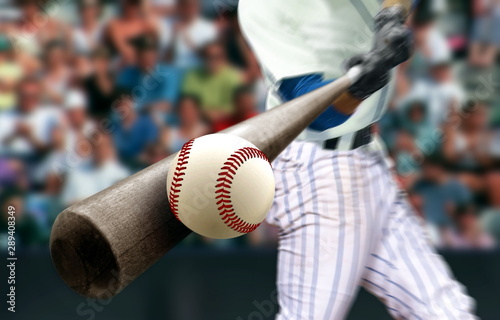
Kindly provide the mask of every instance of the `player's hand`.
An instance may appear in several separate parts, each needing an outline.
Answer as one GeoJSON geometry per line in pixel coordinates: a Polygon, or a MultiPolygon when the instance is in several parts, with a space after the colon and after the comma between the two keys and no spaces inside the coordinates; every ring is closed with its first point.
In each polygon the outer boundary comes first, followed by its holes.
{"type": "Polygon", "coordinates": [[[355,56],[346,61],[344,67],[348,70],[355,66],[360,66],[363,74],[350,86],[348,90],[351,95],[360,100],[363,100],[369,97],[370,95],[384,87],[389,81],[391,68],[387,67],[383,61],[383,55],[377,51],[372,51],[368,53],[355,56]]]}
{"type": "Polygon", "coordinates": [[[360,66],[362,70],[361,77],[349,88],[349,92],[356,98],[363,100],[386,85],[390,77],[390,70],[401,63],[407,60],[411,55],[413,48],[413,40],[411,32],[404,24],[406,17],[403,9],[397,7],[390,7],[382,10],[375,18],[375,39],[373,48],[370,52],[352,57],[345,62],[344,67],[348,70],[355,66],[360,66]]]}
{"type": "Polygon", "coordinates": [[[383,9],[379,12],[375,18],[374,22],[375,26],[375,38],[373,50],[383,53],[385,56],[384,62],[388,68],[392,68],[409,59],[413,51],[414,43],[412,33],[409,28],[405,25],[406,15],[405,11],[400,7],[394,6],[383,9]]]}

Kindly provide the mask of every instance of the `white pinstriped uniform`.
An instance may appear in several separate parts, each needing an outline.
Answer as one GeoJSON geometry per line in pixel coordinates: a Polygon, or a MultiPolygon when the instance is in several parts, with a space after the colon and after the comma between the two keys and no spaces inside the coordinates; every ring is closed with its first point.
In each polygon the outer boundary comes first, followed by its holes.
{"type": "MultiPolygon", "coordinates": [[[[350,119],[340,126],[321,132],[307,130],[279,156],[273,164],[276,181],[276,196],[268,221],[280,228],[277,284],[279,293],[280,311],[276,319],[340,320],[345,317],[360,286],[364,287],[380,299],[395,319],[475,319],[471,312],[475,302],[465,294],[465,290],[453,277],[445,263],[429,244],[420,221],[410,208],[404,195],[395,184],[383,148],[377,140],[351,151],[355,132],[378,120],[384,111],[389,93],[385,88],[364,102],[350,119]],[[323,148],[323,140],[339,137],[336,151],[323,148]]],[[[240,0],[239,13],[242,29],[260,61],[270,87],[268,106],[272,108],[282,102],[276,92],[281,79],[312,73],[323,72],[327,78],[334,78],[341,75],[340,65],[343,59],[370,48],[372,34],[363,17],[366,12],[374,13],[379,9],[376,1],[346,0],[240,0]],[[356,47],[349,45],[353,34],[363,38],[356,47]]]]}

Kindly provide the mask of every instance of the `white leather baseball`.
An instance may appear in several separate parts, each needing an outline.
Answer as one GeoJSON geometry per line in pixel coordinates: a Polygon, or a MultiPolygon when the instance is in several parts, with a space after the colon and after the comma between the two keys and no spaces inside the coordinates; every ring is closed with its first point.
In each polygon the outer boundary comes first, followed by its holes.
{"type": "Polygon", "coordinates": [[[271,207],[274,197],[275,182],[271,166],[266,156],[252,144],[243,138],[226,134],[212,134],[192,140],[185,144],[173,161],[167,176],[167,193],[172,213],[191,230],[201,235],[212,238],[224,239],[237,237],[255,230],[264,219],[271,207]]]}

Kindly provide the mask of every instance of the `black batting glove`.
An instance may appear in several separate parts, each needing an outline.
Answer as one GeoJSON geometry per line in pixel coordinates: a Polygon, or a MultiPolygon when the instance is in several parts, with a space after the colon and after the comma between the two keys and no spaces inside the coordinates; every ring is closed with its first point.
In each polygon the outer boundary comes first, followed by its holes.
{"type": "Polygon", "coordinates": [[[374,19],[375,29],[375,38],[373,51],[374,50],[382,51],[386,56],[385,57],[386,64],[392,68],[400,64],[409,59],[413,52],[414,43],[412,34],[410,30],[405,24],[406,14],[403,8],[398,6],[393,6],[381,10],[374,19]]]}
{"type": "Polygon", "coordinates": [[[362,74],[358,80],[352,84],[348,91],[356,98],[363,100],[382,88],[389,82],[390,74],[390,70],[401,63],[405,61],[411,56],[413,45],[413,41],[411,31],[404,25],[406,17],[403,9],[398,7],[390,7],[382,10],[375,18],[375,38],[374,45],[371,51],[367,53],[355,56],[347,60],[344,64],[345,69],[348,70],[355,66],[360,66],[362,70],[362,74]]]}
{"type": "Polygon", "coordinates": [[[348,59],[345,63],[346,71],[355,66],[360,66],[362,70],[362,74],[357,81],[356,81],[349,87],[348,91],[351,95],[360,100],[363,100],[369,97],[370,95],[384,87],[389,82],[390,74],[390,68],[385,66],[380,52],[376,51],[370,51],[369,53],[358,55],[348,59]]]}

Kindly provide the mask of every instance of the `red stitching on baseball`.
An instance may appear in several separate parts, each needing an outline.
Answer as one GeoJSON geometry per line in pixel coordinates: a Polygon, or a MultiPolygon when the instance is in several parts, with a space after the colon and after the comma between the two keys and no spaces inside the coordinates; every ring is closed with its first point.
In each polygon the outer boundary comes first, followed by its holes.
{"type": "Polygon", "coordinates": [[[228,158],[218,175],[217,183],[215,193],[217,194],[216,199],[220,199],[217,203],[220,216],[226,225],[237,232],[244,233],[248,233],[254,231],[261,224],[253,224],[246,222],[236,215],[231,201],[230,190],[234,177],[238,168],[242,166],[247,161],[251,159],[261,159],[269,161],[266,155],[261,151],[255,148],[246,147],[238,150],[228,158]]]}
{"type": "Polygon", "coordinates": [[[178,211],[180,187],[182,186],[183,177],[185,174],[184,170],[188,167],[184,166],[187,165],[189,157],[194,141],[193,139],[184,144],[179,154],[178,159],[174,173],[173,182],[171,183],[169,195],[169,202],[171,210],[175,217],[180,221],[178,215],[178,211]]]}

